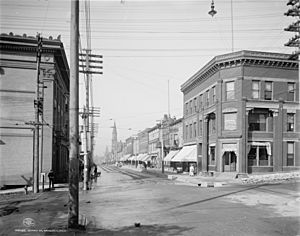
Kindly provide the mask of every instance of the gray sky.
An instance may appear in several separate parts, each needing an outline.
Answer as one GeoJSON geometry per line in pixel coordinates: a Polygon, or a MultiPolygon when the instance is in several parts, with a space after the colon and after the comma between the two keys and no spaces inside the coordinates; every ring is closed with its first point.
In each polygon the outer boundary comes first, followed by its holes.
{"type": "MultiPolygon", "coordinates": [[[[168,113],[168,79],[170,86],[170,114],[178,118],[182,117],[183,97],[179,86],[216,55],[232,52],[232,43],[231,18],[233,21],[234,51],[247,49],[276,52],[290,53],[294,50],[283,46],[293,34],[282,30],[295,20],[282,14],[287,11],[286,0],[233,0],[233,18],[231,16],[230,0],[215,0],[215,9],[218,13],[212,18],[209,14],[211,0],[185,1],[176,0],[146,1],[112,1],[90,0],[92,38],[91,42],[93,53],[103,55],[104,75],[94,75],[93,82],[94,106],[101,108],[101,117],[95,120],[99,126],[96,142],[96,154],[102,155],[107,145],[110,147],[113,121],[109,119],[115,119],[118,130],[118,139],[123,140],[138,131],[155,125],[157,120],[168,113]]],[[[1,0],[1,33],[9,33],[33,35],[40,31],[44,37],[61,35],[68,57],[70,45],[70,1],[52,0],[1,0]]],[[[83,1],[81,1],[80,20],[81,47],[86,49],[85,17],[83,1]]],[[[81,77],[80,87],[83,92],[84,82],[81,77]]],[[[79,99],[84,100],[83,93],[79,99]]]]}

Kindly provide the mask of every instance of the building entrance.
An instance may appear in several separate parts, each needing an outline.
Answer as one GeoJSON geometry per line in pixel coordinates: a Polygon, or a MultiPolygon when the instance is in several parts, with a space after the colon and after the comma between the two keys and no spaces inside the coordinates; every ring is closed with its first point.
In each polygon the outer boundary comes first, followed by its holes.
{"type": "Polygon", "coordinates": [[[236,160],[237,160],[235,152],[226,152],[228,151],[224,152],[222,159],[223,157],[223,172],[235,172],[236,170],[236,160]]]}

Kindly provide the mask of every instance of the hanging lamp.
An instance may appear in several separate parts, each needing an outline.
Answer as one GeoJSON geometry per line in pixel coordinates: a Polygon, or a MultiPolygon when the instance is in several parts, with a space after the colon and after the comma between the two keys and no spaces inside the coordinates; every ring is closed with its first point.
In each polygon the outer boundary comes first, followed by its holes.
{"type": "Polygon", "coordinates": [[[211,6],[211,10],[207,13],[210,14],[212,17],[218,12],[214,10],[214,1],[212,0],[211,6]]]}

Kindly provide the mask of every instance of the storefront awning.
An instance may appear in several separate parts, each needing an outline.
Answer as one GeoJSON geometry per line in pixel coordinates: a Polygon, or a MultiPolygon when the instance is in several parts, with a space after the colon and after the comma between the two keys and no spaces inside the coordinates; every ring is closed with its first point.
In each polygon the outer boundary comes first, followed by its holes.
{"type": "Polygon", "coordinates": [[[146,162],[151,159],[151,156],[147,154],[145,154],[145,155],[141,160],[142,162],[146,162]]]}
{"type": "Polygon", "coordinates": [[[235,152],[237,155],[237,144],[235,143],[227,143],[226,145],[226,143],[222,145],[222,154],[224,154],[226,152],[235,152]]]}
{"type": "Polygon", "coordinates": [[[164,159],[164,161],[169,162],[170,162],[179,151],[180,150],[174,150],[170,151],[164,159]]]}
{"type": "Polygon", "coordinates": [[[123,156],[120,160],[121,161],[127,161],[128,159],[131,155],[132,154],[127,154],[123,156]]]}
{"type": "Polygon", "coordinates": [[[249,142],[248,144],[252,146],[265,146],[267,151],[267,154],[270,155],[271,155],[271,143],[269,142],[249,142]]]}
{"type": "Polygon", "coordinates": [[[196,145],[193,145],[189,146],[184,146],[175,156],[171,161],[172,162],[197,162],[197,147],[196,145]]]}
{"type": "Polygon", "coordinates": [[[143,159],[147,154],[143,153],[144,154],[139,154],[137,159],[138,161],[142,161],[143,159]]]}
{"type": "Polygon", "coordinates": [[[134,155],[129,158],[128,159],[129,161],[136,160],[136,156],[134,155]]]}

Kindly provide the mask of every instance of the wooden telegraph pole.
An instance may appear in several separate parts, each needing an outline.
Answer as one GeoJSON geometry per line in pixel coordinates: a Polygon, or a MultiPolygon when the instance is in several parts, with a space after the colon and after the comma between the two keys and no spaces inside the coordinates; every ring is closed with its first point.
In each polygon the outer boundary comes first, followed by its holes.
{"type": "Polygon", "coordinates": [[[42,39],[38,33],[37,38],[37,53],[36,57],[37,61],[37,76],[36,95],[36,99],[34,102],[35,112],[34,133],[34,143],[33,164],[33,192],[38,194],[39,190],[39,128],[40,124],[39,120],[40,110],[42,106],[42,101],[40,97],[40,90],[39,92],[40,86],[40,77],[39,79],[40,71],[41,54],[42,48],[42,39]]]}
{"type": "Polygon", "coordinates": [[[68,218],[68,228],[78,228],[79,208],[79,163],[78,165],[79,157],[79,62],[79,19],[79,0],[71,0],[71,8],[70,49],[70,112],[69,110],[70,118],[70,133],[69,137],[70,141],[69,162],[69,195],[68,218]]]}

